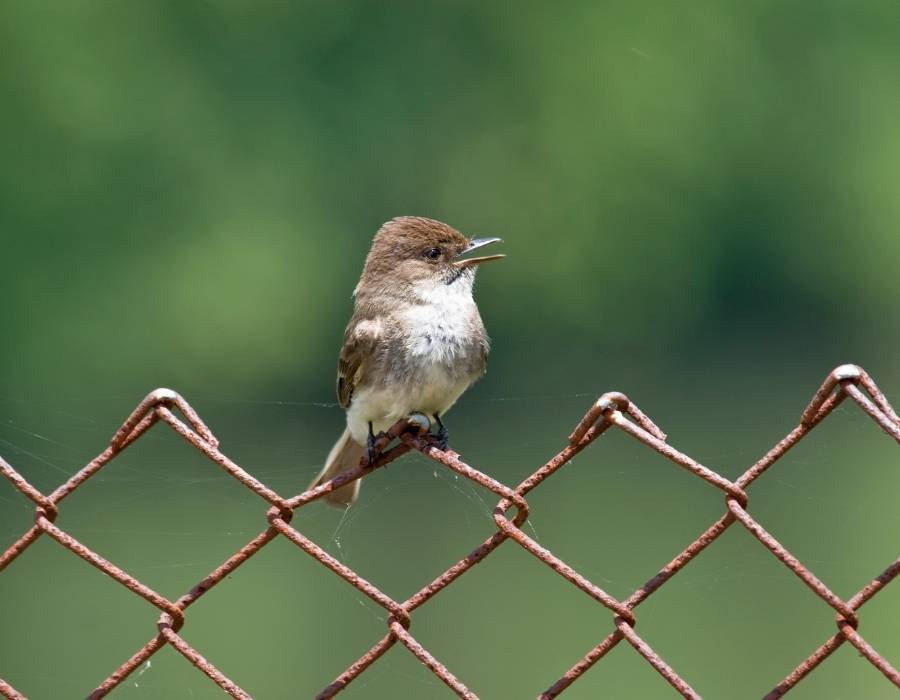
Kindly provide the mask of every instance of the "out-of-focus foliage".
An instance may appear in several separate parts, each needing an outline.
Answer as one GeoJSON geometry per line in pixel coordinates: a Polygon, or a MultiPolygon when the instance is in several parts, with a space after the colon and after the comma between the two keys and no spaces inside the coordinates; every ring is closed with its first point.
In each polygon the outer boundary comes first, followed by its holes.
{"type": "MultiPolygon", "coordinates": [[[[223,372],[246,387],[265,381],[302,383],[333,356],[333,340],[346,315],[349,288],[374,227],[393,214],[418,212],[446,219],[464,230],[506,236],[511,263],[484,281],[484,303],[498,338],[539,322],[543,335],[572,333],[626,350],[649,342],[661,353],[722,331],[752,338],[764,330],[788,331],[840,349],[839,328],[859,330],[871,344],[897,337],[896,268],[900,252],[897,170],[900,159],[899,16],[891,2],[842,3],[718,2],[695,3],[484,3],[380,7],[374,3],[7,3],[2,12],[2,217],[9,344],[16,375],[73,371],[99,379],[113,371],[134,376],[135,360],[165,348],[179,356],[184,377],[220,383],[223,372]],[[55,359],[63,345],[72,365],[55,359]]],[[[168,360],[151,364],[171,381],[168,360]]]]}
{"type": "MultiPolygon", "coordinates": [[[[339,409],[306,404],[332,401],[335,359],[353,288],[372,233],[387,217],[412,213],[443,219],[472,235],[502,235],[509,260],[482,271],[477,295],[494,344],[490,373],[453,413],[454,442],[468,460],[513,485],[553,452],[597,392],[624,389],[695,457],[733,477],[790,428],[818,381],[838,362],[858,361],[898,396],[900,231],[900,12],[893,0],[491,3],[7,1],[0,8],[0,330],[0,453],[47,490],[88,459],[147,389],[170,384],[194,402],[243,465],[288,494],[304,488],[341,426],[339,409]]],[[[707,697],[758,697],[831,632],[830,614],[749,538],[736,534],[639,615],[650,642],[707,697]],[[754,595],[763,589],[785,605],[765,608],[754,595]]],[[[382,615],[284,545],[198,605],[188,638],[261,699],[311,695],[379,637],[382,615]],[[266,598],[257,621],[240,591],[266,598]]],[[[70,502],[86,540],[175,597],[261,528],[261,505],[167,438],[164,461],[147,444],[70,502]],[[186,570],[171,566],[175,542],[186,570]]],[[[543,541],[616,595],[628,594],[722,511],[719,496],[619,439],[609,441],[535,497],[534,523],[543,541]],[[641,515],[640,527],[614,524],[641,515]]],[[[427,644],[485,699],[535,695],[607,632],[608,616],[510,548],[415,618],[427,644]],[[526,650],[521,679],[502,660],[505,646],[526,650]]],[[[0,638],[0,673],[35,697],[79,697],[150,635],[152,614],[44,543],[0,576],[0,610],[13,633],[0,638]],[[62,592],[50,584],[56,563],[85,597],[45,662],[28,655],[47,635],[28,615],[62,592]],[[97,610],[105,601],[139,622],[100,626],[97,610]]],[[[853,427],[836,429],[750,499],[801,554],[820,559],[838,593],[849,596],[887,563],[896,547],[896,453],[849,410],[835,417],[853,427]]],[[[488,509],[469,489],[412,461],[371,478],[347,527],[321,507],[297,521],[394,595],[405,596],[491,532],[488,509]],[[400,543],[385,562],[384,541],[400,543]]],[[[668,697],[665,684],[622,649],[572,688],[571,697],[668,697]]],[[[397,650],[346,697],[445,697],[445,689],[397,650]]],[[[817,671],[797,697],[889,697],[888,683],[844,649],[830,670],[817,671]]],[[[216,697],[204,681],[171,653],[119,693],[124,697],[216,697]]],[[[29,509],[1,484],[0,547],[29,525],[29,509]]],[[[896,595],[873,612],[886,626],[872,642],[896,661],[900,640],[886,631],[898,612],[896,595]]]]}

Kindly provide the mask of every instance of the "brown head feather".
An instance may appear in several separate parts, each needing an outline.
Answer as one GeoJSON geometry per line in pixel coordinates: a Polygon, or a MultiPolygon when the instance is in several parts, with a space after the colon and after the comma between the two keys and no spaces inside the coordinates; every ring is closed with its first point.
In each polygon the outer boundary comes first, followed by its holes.
{"type": "Polygon", "coordinates": [[[422,279],[435,276],[437,267],[449,270],[454,258],[464,252],[469,240],[461,233],[445,223],[424,217],[403,216],[394,218],[382,225],[375,235],[356,293],[364,287],[379,293],[389,286],[394,293],[403,293],[406,286],[422,279]],[[439,252],[439,258],[428,258],[428,253],[436,248],[439,252]]]}

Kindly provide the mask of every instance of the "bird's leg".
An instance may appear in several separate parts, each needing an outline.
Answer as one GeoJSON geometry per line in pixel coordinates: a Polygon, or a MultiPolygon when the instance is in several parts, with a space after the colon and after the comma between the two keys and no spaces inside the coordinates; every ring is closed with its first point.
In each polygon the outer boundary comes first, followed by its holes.
{"type": "Polygon", "coordinates": [[[374,433],[373,424],[370,420],[368,424],[368,437],[367,441],[368,457],[368,461],[370,465],[373,464],[376,457],[375,446],[376,437],[374,433]]]}
{"type": "Polygon", "coordinates": [[[442,450],[447,451],[449,444],[449,433],[442,421],[439,414],[435,413],[433,417],[438,426],[438,430],[435,436],[438,440],[438,444],[442,450]]]}

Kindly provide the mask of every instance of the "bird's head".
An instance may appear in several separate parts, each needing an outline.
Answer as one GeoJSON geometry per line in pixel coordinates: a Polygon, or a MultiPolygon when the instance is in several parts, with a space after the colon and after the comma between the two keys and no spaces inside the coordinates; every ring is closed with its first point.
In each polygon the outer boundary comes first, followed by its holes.
{"type": "Polygon", "coordinates": [[[421,217],[403,216],[388,221],[379,229],[374,238],[357,292],[366,284],[383,289],[388,286],[395,285],[400,288],[414,288],[433,285],[454,285],[460,282],[471,285],[477,266],[482,263],[503,258],[502,254],[471,256],[470,253],[484,246],[502,240],[498,238],[469,238],[448,225],[436,220],[421,217]]]}

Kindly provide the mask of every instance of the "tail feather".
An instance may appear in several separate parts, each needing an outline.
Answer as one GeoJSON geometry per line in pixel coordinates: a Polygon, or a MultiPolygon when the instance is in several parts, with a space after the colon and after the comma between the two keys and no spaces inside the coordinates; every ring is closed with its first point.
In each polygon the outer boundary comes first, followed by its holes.
{"type": "MultiPolygon", "coordinates": [[[[312,482],[309,488],[313,488],[333,478],[339,474],[354,468],[359,465],[361,459],[365,453],[365,447],[355,442],[351,437],[349,432],[346,428],[331,450],[327,458],[323,469],[312,482]]],[[[360,487],[360,478],[352,482],[330,492],[321,498],[330,505],[341,508],[345,508],[351,505],[357,498],[360,487]]]]}

